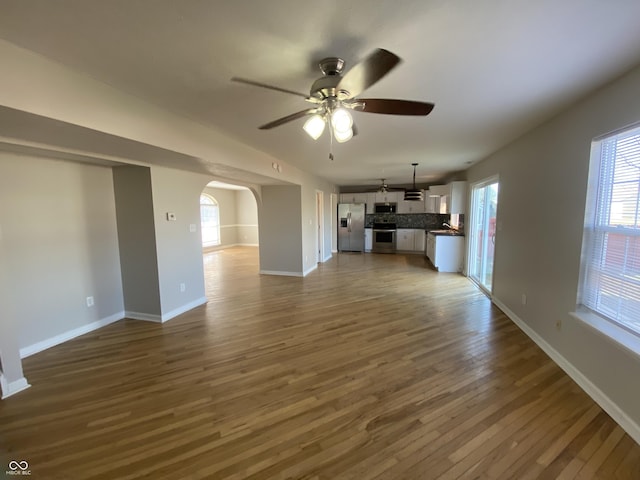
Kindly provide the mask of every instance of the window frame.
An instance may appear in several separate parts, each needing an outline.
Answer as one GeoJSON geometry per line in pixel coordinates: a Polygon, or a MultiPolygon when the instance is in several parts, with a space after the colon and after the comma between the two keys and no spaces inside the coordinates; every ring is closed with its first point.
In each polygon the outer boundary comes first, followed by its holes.
{"type": "MultiPolygon", "coordinates": [[[[616,183],[614,174],[616,160],[614,159],[606,172],[603,169],[607,160],[603,155],[603,145],[610,140],[620,141],[618,137],[631,137],[640,136],[640,122],[594,139],[592,143],[590,161],[581,256],[580,273],[576,310],[571,314],[635,353],[640,354],[640,327],[618,318],[613,318],[602,308],[598,309],[588,304],[586,285],[593,270],[591,261],[595,258],[594,251],[601,257],[607,256],[610,241],[608,235],[612,233],[623,235],[625,239],[640,237],[640,229],[636,225],[624,226],[613,226],[608,219],[612,209],[612,192],[616,183]],[[603,221],[604,216],[598,214],[603,198],[607,198],[606,208],[607,222],[603,221]],[[599,235],[603,235],[602,246],[598,249],[595,238],[599,235]],[[608,174],[603,180],[603,172],[608,174]]],[[[636,208],[640,210],[640,175],[637,181],[636,208]]],[[[621,279],[622,284],[636,285],[632,279],[627,280],[621,279]]],[[[636,210],[636,223],[639,212],[636,210]]],[[[627,259],[625,255],[624,260],[626,265],[627,259]]]]}
{"type": "Polygon", "coordinates": [[[209,248],[216,247],[221,245],[220,218],[220,210],[218,201],[211,195],[204,192],[200,194],[200,208],[201,230],[201,242],[203,248],[209,248]],[[216,212],[215,216],[217,221],[213,226],[215,229],[215,234],[216,238],[211,241],[205,241],[205,233],[209,227],[205,225],[205,217],[203,214],[203,207],[208,208],[213,208],[216,212]],[[211,203],[207,202],[203,203],[203,197],[210,201],[211,203]]]}

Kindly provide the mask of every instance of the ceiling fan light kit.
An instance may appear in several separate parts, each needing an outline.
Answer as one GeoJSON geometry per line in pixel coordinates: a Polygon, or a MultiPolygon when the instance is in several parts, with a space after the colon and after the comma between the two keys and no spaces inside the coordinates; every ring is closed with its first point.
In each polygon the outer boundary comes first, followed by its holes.
{"type": "Polygon", "coordinates": [[[306,109],[275,120],[259,127],[261,129],[270,129],[300,118],[311,116],[304,124],[303,129],[314,139],[318,139],[322,134],[327,123],[330,124],[332,135],[339,143],[346,142],[354,136],[354,126],[352,117],[348,110],[355,110],[367,113],[421,116],[429,115],[435,105],[431,103],[393,99],[358,99],[358,95],[388,74],[401,60],[398,56],[384,49],[377,49],[343,75],[344,60],[337,57],[329,57],[318,62],[323,75],[313,83],[309,95],[247,79],[232,77],[233,81],[303,97],[308,102],[314,104],[313,108],[306,109]]]}
{"type": "Polygon", "coordinates": [[[316,141],[322,134],[325,128],[326,123],[323,117],[317,114],[310,117],[305,123],[303,128],[307,133],[310,136],[316,141]]]}

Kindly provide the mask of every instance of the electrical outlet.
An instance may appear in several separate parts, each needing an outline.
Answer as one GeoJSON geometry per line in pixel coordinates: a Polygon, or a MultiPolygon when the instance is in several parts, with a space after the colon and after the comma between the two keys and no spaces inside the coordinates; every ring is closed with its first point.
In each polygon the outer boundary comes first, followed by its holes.
{"type": "Polygon", "coordinates": [[[184,283],[180,283],[180,292],[185,292],[186,290],[186,284],[184,283]]]}
{"type": "Polygon", "coordinates": [[[94,298],[93,296],[90,296],[86,297],[86,303],[87,307],[91,307],[94,306],[94,298]]]}

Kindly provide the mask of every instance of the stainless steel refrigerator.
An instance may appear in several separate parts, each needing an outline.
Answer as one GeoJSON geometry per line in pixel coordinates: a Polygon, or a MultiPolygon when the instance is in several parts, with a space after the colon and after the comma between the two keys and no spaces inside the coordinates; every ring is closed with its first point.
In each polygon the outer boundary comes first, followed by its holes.
{"type": "Polygon", "coordinates": [[[365,204],[338,204],[338,251],[355,251],[364,252],[364,234],[365,212],[365,204]]]}

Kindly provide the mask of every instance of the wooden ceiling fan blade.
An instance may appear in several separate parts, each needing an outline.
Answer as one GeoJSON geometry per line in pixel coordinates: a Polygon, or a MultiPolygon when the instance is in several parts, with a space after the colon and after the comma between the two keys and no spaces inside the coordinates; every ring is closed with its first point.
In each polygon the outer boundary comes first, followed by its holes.
{"type": "Polygon", "coordinates": [[[356,107],[357,110],[370,113],[401,115],[405,115],[426,116],[432,111],[435,105],[433,103],[392,99],[357,99],[359,104],[361,103],[365,105],[356,107]]]}
{"type": "Polygon", "coordinates": [[[297,119],[305,117],[305,116],[314,114],[319,112],[320,110],[316,108],[312,108],[310,109],[306,109],[275,120],[259,127],[259,129],[263,130],[267,130],[281,125],[297,119]]]}
{"type": "Polygon", "coordinates": [[[303,93],[290,90],[275,86],[270,85],[255,81],[239,77],[232,77],[231,80],[232,81],[258,87],[272,90],[290,94],[303,97],[303,98],[308,99],[310,98],[309,95],[303,93]]]}
{"type": "Polygon", "coordinates": [[[368,88],[377,82],[402,61],[398,56],[384,49],[376,49],[374,52],[353,67],[345,74],[336,87],[337,91],[344,91],[348,92],[347,98],[351,98],[356,97],[368,88]]]}

